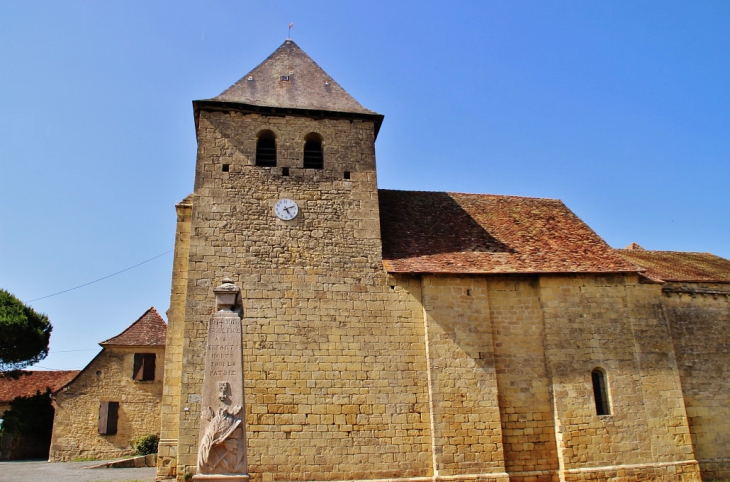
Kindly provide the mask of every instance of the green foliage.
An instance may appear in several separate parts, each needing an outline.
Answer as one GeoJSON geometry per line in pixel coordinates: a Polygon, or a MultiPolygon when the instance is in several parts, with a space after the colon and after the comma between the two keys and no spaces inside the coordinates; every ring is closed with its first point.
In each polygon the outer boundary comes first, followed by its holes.
{"type": "Polygon", "coordinates": [[[148,455],[157,453],[158,449],[159,436],[155,434],[150,435],[142,436],[129,442],[130,444],[135,450],[135,455],[148,455]]]}
{"type": "Polygon", "coordinates": [[[0,289],[0,371],[4,372],[22,369],[45,358],[48,353],[48,346],[52,327],[47,316],[38,313],[5,290],[0,289]]]}
{"type": "Polygon", "coordinates": [[[50,440],[53,422],[54,410],[51,404],[51,391],[47,388],[45,393],[37,391],[36,395],[28,397],[17,397],[10,402],[10,408],[5,412],[2,425],[0,428],[0,438],[10,435],[23,434],[31,434],[37,436],[48,436],[50,440]]]}
{"type": "Polygon", "coordinates": [[[83,462],[96,461],[101,460],[97,457],[89,456],[76,456],[78,457],[73,457],[70,462],[83,462]]]}

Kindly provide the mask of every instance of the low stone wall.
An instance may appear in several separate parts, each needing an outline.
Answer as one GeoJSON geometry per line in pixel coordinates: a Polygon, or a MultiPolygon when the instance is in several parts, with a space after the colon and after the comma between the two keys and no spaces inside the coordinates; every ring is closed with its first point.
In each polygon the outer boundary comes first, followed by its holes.
{"type": "Polygon", "coordinates": [[[148,455],[139,456],[105,463],[88,467],[88,469],[115,468],[131,468],[152,467],[156,467],[157,461],[157,454],[150,454],[148,455]]]}

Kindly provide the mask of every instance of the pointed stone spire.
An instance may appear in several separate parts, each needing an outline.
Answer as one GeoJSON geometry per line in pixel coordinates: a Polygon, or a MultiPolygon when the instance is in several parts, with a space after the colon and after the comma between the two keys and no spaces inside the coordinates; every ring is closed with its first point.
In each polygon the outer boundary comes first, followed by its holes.
{"type": "Polygon", "coordinates": [[[634,242],[633,242],[624,248],[626,250],[644,250],[644,248],[634,242]]]}
{"type": "Polygon", "coordinates": [[[257,106],[290,109],[302,109],[373,115],[379,115],[363,107],[338,84],[297,45],[291,39],[287,40],[265,60],[240,80],[210,101],[229,102],[257,106]]]}

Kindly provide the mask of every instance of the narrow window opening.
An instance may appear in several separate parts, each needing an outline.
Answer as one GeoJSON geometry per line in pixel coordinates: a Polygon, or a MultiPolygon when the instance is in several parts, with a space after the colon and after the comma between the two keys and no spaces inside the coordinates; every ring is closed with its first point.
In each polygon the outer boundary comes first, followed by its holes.
{"type": "Polygon", "coordinates": [[[229,164],[223,164],[222,167],[222,172],[229,172],[229,164]]]}
{"type": "Polygon", "coordinates": [[[282,167],[282,176],[289,176],[289,169],[288,167],[284,167],[283,169],[282,167]]]}
{"type": "Polygon", "coordinates": [[[390,285],[390,288],[393,292],[395,289],[395,285],[390,285]]]}
{"type": "Polygon", "coordinates": [[[345,180],[349,180],[350,178],[350,171],[344,171],[344,178],[345,180]]]}
{"type": "Polygon", "coordinates": [[[319,134],[311,133],[305,136],[305,143],[303,155],[303,167],[310,169],[323,169],[323,159],[322,138],[319,134]]]}
{"type": "Polygon", "coordinates": [[[274,133],[269,130],[264,130],[258,134],[257,146],[256,147],[256,166],[269,167],[275,167],[277,162],[276,143],[276,138],[274,133]]]}
{"type": "Polygon", "coordinates": [[[471,296],[471,291],[470,289],[466,289],[466,296],[471,296]]]}
{"type": "Polygon", "coordinates": [[[597,415],[610,415],[610,409],[608,401],[608,394],[605,373],[599,369],[594,369],[592,372],[592,382],[597,415]]]}

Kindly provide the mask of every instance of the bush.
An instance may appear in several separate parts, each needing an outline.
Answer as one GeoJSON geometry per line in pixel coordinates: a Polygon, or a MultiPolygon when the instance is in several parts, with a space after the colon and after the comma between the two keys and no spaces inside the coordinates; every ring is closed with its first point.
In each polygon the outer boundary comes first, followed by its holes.
{"type": "Polygon", "coordinates": [[[129,442],[130,444],[135,450],[135,455],[148,455],[157,453],[158,449],[159,436],[155,434],[150,435],[142,436],[129,442]]]}
{"type": "Polygon", "coordinates": [[[10,408],[5,412],[2,426],[0,429],[0,438],[8,435],[23,434],[37,434],[46,435],[50,437],[52,429],[54,414],[54,410],[51,401],[51,390],[47,388],[45,393],[37,391],[35,396],[21,397],[17,397],[10,402],[10,408]]]}
{"type": "Polygon", "coordinates": [[[51,402],[51,393],[48,388],[44,394],[37,390],[36,395],[27,397],[17,397],[10,402],[10,409],[4,413],[4,420],[0,429],[0,443],[2,453],[0,459],[16,459],[40,457],[47,458],[51,440],[54,412],[51,402]]]}

